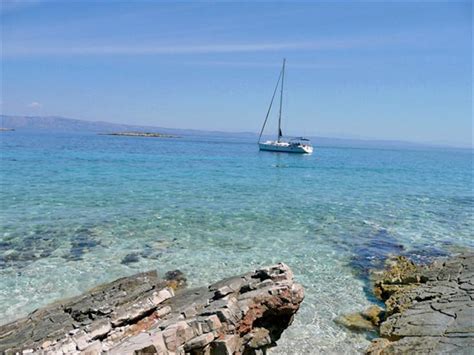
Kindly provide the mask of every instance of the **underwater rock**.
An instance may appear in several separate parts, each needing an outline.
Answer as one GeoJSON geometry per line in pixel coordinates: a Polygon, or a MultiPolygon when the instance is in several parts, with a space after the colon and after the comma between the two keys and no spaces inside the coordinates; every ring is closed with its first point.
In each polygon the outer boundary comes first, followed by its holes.
{"type": "Polygon", "coordinates": [[[129,253],[131,254],[127,254],[121,261],[121,265],[122,264],[126,265],[131,263],[135,263],[139,261],[139,254],[137,253],[129,253]]]}
{"type": "Polygon", "coordinates": [[[358,312],[338,317],[334,320],[336,323],[354,331],[372,331],[376,329],[375,325],[371,321],[366,319],[361,313],[358,312]]]}
{"type": "Polygon", "coordinates": [[[385,229],[381,228],[376,231],[368,235],[364,238],[360,238],[359,245],[355,245],[353,248],[353,255],[350,264],[360,275],[366,277],[372,269],[383,267],[385,260],[391,255],[400,255],[404,250],[403,245],[392,235],[385,229]]]}
{"type": "Polygon", "coordinates": [[[351,314],[340,316],[335,319],[335,322],[349,329],[356,331],[371,331],[376,330],[379,325],[381,321],[385,316],[385,312],[380,306],[372,305],[362,312],[351,313],[351,314]]]}
{"type": "Polygon", "coordinates": [[[140,252],[140,256],[143,258],[152,259],[156,260],[162,257],[163,253],[167,251],[167,244],[162,241],[157,241],[152,244],[145,244],[142,251],[140,252]]]}
{"type": "Polygon", "coordinates": [[[444,259],[440,259],[427,266],[417,265],[403,257],[396,258],[389,263],[387,270],[375,274],[375,292],[385,303],[387,311],[387,318],[381,322],[379,331],[382,338],[375,340],[367,351],[368,354],[431,353],[441,354],[446,353],[470,354],[474,345],[474,252],[469,251],[444,259]]]}
{"type": "Polygon", "coordinates": [[[382,308],[378,306],[374,305],[372,305],[362,312],[361,313],[362,316],[366,319],[370,321],[375,326],[379,326],[382,320],[384,320],[386,315],[385,314],[385,310],[382,308]]]}
{"type": "Polygon", "coordinates": [[[226,279],[209,286],[191,289],[179,289],[175,295],[172,287],[185,284],[185,276],[178,270],[170,272],[162,279],[153,271],[122,278],[108,284],[99,286],[79,296],[57,302],[33,312],[24,318],[0,327],[0,353],[13,354],[18,352],[92,354],[145,354],[149,353],[166,354],[247,354],[264,353],[266,349],[275,346],[282,333],[291,323],[304,297],[303,287],[294,282],[291,270],[283,263],[226,279]]]}
{"type": "Polygon", "coordinates": [[[64,256],[65,259],[75,261],[82,260],[83,255],[87,252],[96,247],[101,243],[93,238],[94,233],[87,228],[79,228],[74,234],[71,240],[71,246],[70,250],[68,254],[64,256]]]}
{"type": "Polygon", "coordinates": [[[59,232],[55,230],[38,228],[30,233],[32,234],[23,235],[17,232],[7,236],[0,243],[0,268],[12,267],[18,269],[25,267],[39,259],[48,257],[59,247],[59,241],[55,238],[58,236],[59,232]]]}
{"type": "Polygon", "coordinates": [[[4,241],[0,241],[0,251],[6,251],[12,248],[11,243],[4,241]]]}
{"type": "Polygon", "coordinates": [[[179,270],[174,270],[166,272],[164,278],[168,283],[169,287],[173,288],[175,290],[180,289],[185,287],[187,283],[187,280],[184,274],[184,273],[179,270]]]}

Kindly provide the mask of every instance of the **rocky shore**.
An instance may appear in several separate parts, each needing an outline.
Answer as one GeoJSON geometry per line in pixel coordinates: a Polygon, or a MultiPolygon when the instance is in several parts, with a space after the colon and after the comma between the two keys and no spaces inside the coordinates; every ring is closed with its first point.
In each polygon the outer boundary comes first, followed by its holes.
{"type": "Polygon", "coordinates": [[[375,295],[385,303],[385,309],[375,305],[362,312],[339,317],[336,322],[353,330],[366,331],[377,331],[379,335],[372,343],[367,351],[369,355],[403,354],[472,354],[474,347],[474,253],[466,252],[448,258],[440,259],[429,265],[416,265],[406,257],[400,256],[388,261],[387,269],[372,274],[375,295]]]}
{"type": "Polygon", "coordinates": [[[46,354],[171,354],[264,354],[266,349],[275,346],[282,333],[291,323],[304,297],[303,287],[294,282],[291,270],[283,263],[220,281],[207,287],[187,289],[185,276],[178,271],[169,272],[162,279],[153,271],[119,279],[111,283],[99,286],[78,297],[58,302],[37,310],[22,319],[0,327],[0,353],[11,354],[41,353],[46,354]]]}
{"type": "MultiPolygon", "coordinates": [[[[162,278],[154,271],[137,274],[95,288],[80,296],[58,302],[37,310],[24,318],[0,327],[0,353],[11,354],[41,353],[48,354],[264,354],[268,348],[275,346],[283,331],[290,325],[304,298],[303,287],[293,281],[293,274],[286,264],[282,263],[242,275],[223,280],[206,287],[186,288],[186,279],[180,271],[167,272],[162,278]]],[[[417,265],[404,256],[389,259],[385,270],[372,272],[373,292],[386,306],[373,305],[364,311],[339,317],[336,322],[356,331],[370,331],[379,335],[365,352],[370,355],[401,354],[444,354],[448,353],[471,354],[474,347],[474,252],[466,252],[446,258],[440,259],[429,265],[417,265]]]]}
{"type": "Polygon", "coordinates": [[[385,302],[386,308],[386,318],[380,325],[380,334],[381,338],[374,340],[368,351],[370,355],[403,353],[472,354],[474,347],[474,252],[457,255],[443,260],[439,260],[428,266],[419,266],[402,257],[398,258],[386,271],[376,277],[374,292],[385,302]]]}

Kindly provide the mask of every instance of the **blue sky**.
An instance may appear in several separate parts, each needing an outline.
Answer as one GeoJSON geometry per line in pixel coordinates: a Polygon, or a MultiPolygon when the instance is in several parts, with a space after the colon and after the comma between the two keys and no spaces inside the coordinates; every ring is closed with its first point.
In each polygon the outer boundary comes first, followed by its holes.
{"type": "MultiPolygon", "coordinates": [[[[129,1],[2,1],[2,75],[1,108],[3,114],[38,115],[56,115],[82,119],[161,126],[166,127],[259,132],[283,57],[287,57],[287,75],[284,104],[284,131],[294,134],[390,139],[472,145],[472,2],[242,2],[238,3],[129,1]]],[[[276,117],[273,113],[269,125],[276,125],[276,117]]]]}

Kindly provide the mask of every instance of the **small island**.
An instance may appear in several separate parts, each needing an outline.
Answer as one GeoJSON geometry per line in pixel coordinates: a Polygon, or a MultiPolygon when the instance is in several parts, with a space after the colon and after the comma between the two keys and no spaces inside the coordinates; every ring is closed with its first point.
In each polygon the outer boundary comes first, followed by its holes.
{"type": "Polygon", "coordinates": [[[15,131],[15,129],[11,128],[4,128],[0,127],[0,132],[4,132],[15,131]]]}
{"type": "Polygon", "coordinates": [[[181,138],[181,137],[173,135],[154,132],[136,132],[132,131],[128,132],[122,132],[102,133],[98,134],[101,135],[105,135],[120,136],[141,137],[163,138],[181,138]]]}

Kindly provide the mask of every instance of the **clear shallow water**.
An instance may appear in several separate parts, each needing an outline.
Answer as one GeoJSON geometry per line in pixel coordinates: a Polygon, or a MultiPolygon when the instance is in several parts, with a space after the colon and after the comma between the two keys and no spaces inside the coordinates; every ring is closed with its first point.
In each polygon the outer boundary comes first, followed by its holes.
{"type": "Polygon", "coordinates": [[[366,291],[365,269],[378,263],[388,253],[414,253],[420,258],[427,258],[461,246],[473,246],[474,210],[472,152],[459,150],[387,150],[317,147],[313,156],[286,155],[258,152],[255,143],[229,139],[205,138],[160,139],[102,136],[91,134],[33,134],[18,132],[1,132],[0,316],[3,324],[56,299],[77,294],[99,283],[143,270],[156,269],[163,271],[178,268],[185,272],[192,286],[204,284],[263,265],[284,261],[292,267],[298,281],[305,286],[306,298],[293,326],[285,332],[274,353],[356,352],[364,349],[369,342],[364,335],[349,332],[333,323],[333,318],[343,313],[362,309],[373,301],[366,291]],[[136,262],[123,264],[123,258],[132,253],[136,262]]]}

